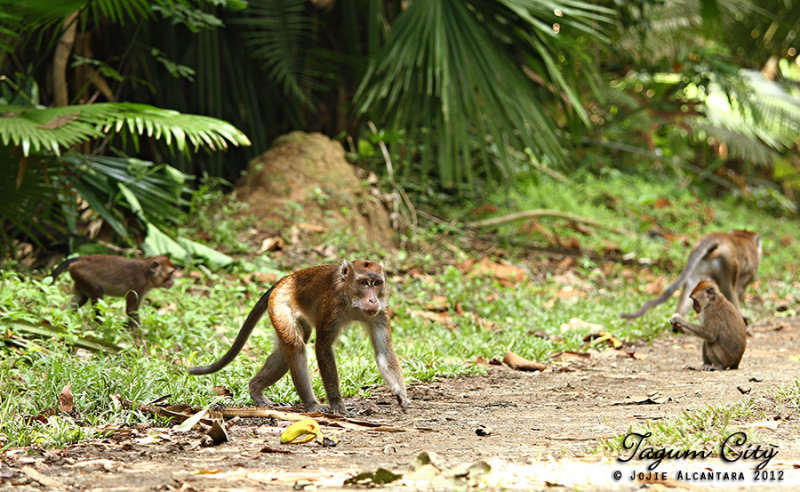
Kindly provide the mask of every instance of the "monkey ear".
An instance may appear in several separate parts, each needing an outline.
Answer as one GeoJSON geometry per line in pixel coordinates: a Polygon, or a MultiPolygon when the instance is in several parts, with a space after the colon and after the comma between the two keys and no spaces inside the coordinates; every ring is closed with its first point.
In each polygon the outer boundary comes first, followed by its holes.
{"type": "Polygon", "coordinates": [[[154,273],[158,271],[160,269],[161,265],[159,261],[158,260],[154,260],[150,263],[149,268],[149,270],[154,273]]]}
{"type": "Polygon", "coordinates": [[[351,265],[347,260],[343,260],[343,261],[340,267],[341,275],[343,279],[347,278],[349,269],[351,265]]]}
{"type": "Polygon", "coordinates": [[[713,287],[708,287],[706,290],[706,294],[708,299],[712,301],[716,298],[716,294],[713,287]]]}

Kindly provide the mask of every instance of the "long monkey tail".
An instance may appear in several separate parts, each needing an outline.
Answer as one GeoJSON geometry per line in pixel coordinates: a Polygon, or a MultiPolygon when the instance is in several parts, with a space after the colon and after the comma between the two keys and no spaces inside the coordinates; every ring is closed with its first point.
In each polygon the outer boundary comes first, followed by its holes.
{"type": "Polygon", "coordinates": [[[633,319],[641,316],[652,308],[664,302],[671,297],[674,292],[683,284],[690,273],[695,267],[698,262],[718,247],[719,243],[716,238],[709,238],[702,242],[692,251],[685,267],[679,276],[659,297],[646,301],[635,313],[621,313],[620,317],[626,319],[633,319]]]}
{"type": "Polygon", "coordinates": [[[218,360],[210,365],[190,367],[187,372],[194,375],[201,375],[213,373],[219,371],[231,362],[238,354],[241,350],[251,334],[255,326],[262,317],[268,307],[270,297],[272,292],[277,284],[277,282],[262,296],[251,311],[243,324],[241,329],[229,350],[218,360]]]}
{"type": "Polygon", "coordinates": [[[66,260],[61,263],[55,268],[51,274],[51,277],[55,280],[63,271],[67,269],[69,265],[70,265],[79,259],[79,256],[71,259],[66,260]]]}

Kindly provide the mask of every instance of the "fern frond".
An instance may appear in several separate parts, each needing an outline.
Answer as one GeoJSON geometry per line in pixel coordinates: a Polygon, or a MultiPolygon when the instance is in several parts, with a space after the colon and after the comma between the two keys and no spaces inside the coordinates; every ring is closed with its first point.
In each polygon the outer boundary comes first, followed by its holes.
{"type": "Polygon", "coordinates": [[[143,104],[125,103],[101,103],[47,108],[0,105],[0,142],[5,146],[12,145],[20,147],[24,155],[47,151],[60,155],[62,149],[114,132],[128,131],[136,143],[138,135],[164,140],[168,146],[173,146],[182,152],[196,151],[201,147],[213,150],[225,149],[230,145],[250,145],[248,138],[232,125],[224,121],[204,116],[184,114],[143,104]]]}

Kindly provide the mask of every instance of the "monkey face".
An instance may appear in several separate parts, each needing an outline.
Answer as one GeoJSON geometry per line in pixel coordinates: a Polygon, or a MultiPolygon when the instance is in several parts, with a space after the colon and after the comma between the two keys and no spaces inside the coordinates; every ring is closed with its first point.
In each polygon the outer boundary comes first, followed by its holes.
{"type": "Polygon", "coordinates": [[[382,276],[371,274],[359,275],[357,279],[356,298],[357,306],[363,313],[369,317],[375,316],[383,307],[381,300],[383,297],[383,280],[382,276]]]}
{"type": "Polygon", "coordinates": [[[150,266],[149,272],[151,281],[154,286],[168,288],[174,284],[174,280],[173,276],[176,270],[170,259],[166,256],[162,255],[153,259],[150,266]]]}
{"type": "Polygon", "coordinates": [[[358,260],[351,262],[343,262],[340,271],[346,284],[349,296],[352,300],[352,307],[359,310],[368,317],[373,317],[387,307],[386,294],[384,290],[384,275],[382,267],[375,262],[358,260]]]}
{"type": "Polygon", "coordinates": [[[692,292],[691,297],[693,304],[693,308],[695,312],[700,313],[703,309],[706,306],[713,303],[717,297],[718,290],[716,284],[709,281],[700,281],[695,287],[692,292]]]}

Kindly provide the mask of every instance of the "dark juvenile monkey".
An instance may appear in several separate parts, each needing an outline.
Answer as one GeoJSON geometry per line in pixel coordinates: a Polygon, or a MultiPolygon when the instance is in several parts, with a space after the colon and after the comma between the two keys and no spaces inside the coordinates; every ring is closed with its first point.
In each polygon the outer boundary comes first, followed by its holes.
{"type": "Polygon", "coordinates": [[[67,260],[58,265],[51,275],[55,279],[66,269],[73,279],[75,295],[72,300],[73,307],[77,309],[88,301],[92,303],[106,295],[126,298],[126,312],[129,317],[128,326],[137,327],[141,324],[138,311],[144,297],[151,289],[160,287],[169,288],[174,284],[173,275],[176,269],[170,259],[164,255],[143,259],[134,259],[109,255],[90,255],[67,260]]]}
{"type": "Polygon", "coordinates": [[[678,278],[658,298],[647,300],[637,312],[621,314],[622,318],[630,319],[639,317],[652,308],[664,302],[679,288],[683,288],[676,312],[685,317],[691,305],[690,291],[699,281],[708,280],[714,281],[724,296],[740,311],[740,304],[743,300],[744,290],[752,281],[757,271],[762,252],[760,236],[752,231],[732,230],[727,233],[712,233],[702,237],[692,249],[685,267],[678,278]]]}
{"type": "Polygon", "coordinates": [[[250,395],[257,406],[272,404],[263,396],[264,389],[272,385],[289,371],[296,390],[308,413],[325,409],[314,395],[307,366],[306,345],[313,329],[317,330],[315,351],[330,411],[339,414],[346,413],[340,390],[333,345],[343,328],[353,322],[360,322],[366,326],[375,355],[377,366],[391,392],[405,411],[408,403],[401,366],[393,348],[387,308],[384,271],[376,262],[358,260],[335,265],[317,266],[301,270],[281,279],[261,297],[246,319],[231,347],[218,361],[208,366],[188,368],[190,373],[196,375],[213,373],[223,368],[236,357],[265,311],[269,313],[276,335],[277,347],[267,359],[263,367],[249,382],[250,395]]]}
{"type": "Polygon", "coordinates": [[[703,365],[701,370],[726,369],[737,369],[746,348],[746,326],[737,308],[722,295],[716,284],[709,281],[701,281],[694,289],[691,294],[694,310],[700,314],[700,325],[690,323],[677,313],[673,314],[669,321],[674,327],[699,337],[704,341],[702,351],[703,365]]]}

